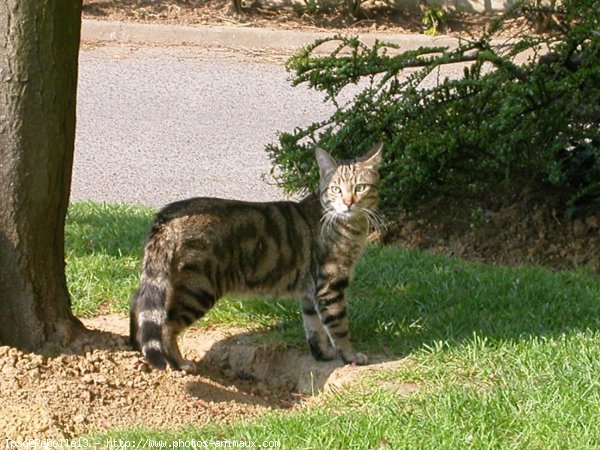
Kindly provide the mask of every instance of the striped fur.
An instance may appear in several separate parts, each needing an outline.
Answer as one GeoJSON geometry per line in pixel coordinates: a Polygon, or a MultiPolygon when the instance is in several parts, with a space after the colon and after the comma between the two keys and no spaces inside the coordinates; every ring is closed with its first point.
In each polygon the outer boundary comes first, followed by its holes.
{"type": "Polygon", "coordinates": [[[279,202],[255,203],[209,198],[194,198],[170,204],[157,214],[146,242],[140,286],[132,298],[130,314],[130,339],[133,347],[140,350],[153,367],[164,369],[168,363],[174,369],[194,371],[194,362],[183,359],[177,343],[178,335],[194,322],[208,312],[219,298],[226,294],[250,294],[296,297],[300,302],[307,339],[313,356],[318,360],[329,360],[339,355],[345,363],[367,364],[367,356],[354,352],[349,339],[346,292],[354,267],[365,245],[370,222],[377,226],[378,183],[379,179],[378,167],[381,159],[381,143],[359,160],[338,162],[322,149],[317,149],[316,156],[320,171],[320,193],[311,195],[299,202],[279,202]]]}

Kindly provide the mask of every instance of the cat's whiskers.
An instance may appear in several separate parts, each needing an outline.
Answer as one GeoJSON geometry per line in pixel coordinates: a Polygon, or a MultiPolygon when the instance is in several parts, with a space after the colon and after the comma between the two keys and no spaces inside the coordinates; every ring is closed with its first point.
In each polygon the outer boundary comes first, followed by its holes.
{"type": "Polygon", "coordinates": [[[342,216],[333,209],[328,209],[322,217],[321,220],[322,224],[321,229],[321,234],[325,234],[330,232],[339,216],[342,216]]]}
{"type": "Polygon", "coordinates": [[[387,228],[386,224],[385,224],[383,219],[380,214],[376,211],[368,208],[362,208],[367,217],[368,222],[375,232],[379,233],[387,228]]]}
{"type": "Polygon", "coordinates": [[[353,220],[353,217],[357,217],[361,215],[365,216],[372,230],[379,232],[386,229],[386,226],[382,218],[378,213],[378,212],[372,209],[363,207],[352,215],[344,214],[339,212],[334,209],[327,209],[321,219],[321,234],[327,234],[334,228],[337,221],[344,221],[353,220]]]}

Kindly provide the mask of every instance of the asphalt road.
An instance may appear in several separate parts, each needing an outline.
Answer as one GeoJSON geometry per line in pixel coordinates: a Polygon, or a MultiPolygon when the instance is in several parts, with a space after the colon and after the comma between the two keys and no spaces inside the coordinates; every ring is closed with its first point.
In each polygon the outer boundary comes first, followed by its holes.
{"type": "MultiPolygon", "coordinates": [[[[269,143],[276,142],[278,131],[289,131],[330,116],[334,107],[324,103],[322,94],[304,87],[292,87],[282,59],[255,55],[262,50],[273,49],[291,54],[292,50],[315,39],[313,34],[255,29],[157,26],[153,25],[84,21],[82,36],[84,44],[80,53],[77,130],[71,201],[87,200],[139,204],[157,207],[173,201],[194,196],[212,196],[250,200],[275,200],[285,198],[269,176],[271,166],[264,148],[269,143]]],[[[452,45],[453,39],[403,35],[386,35],[383,39],[395,42],[405,50],[424,45],[452,45]]],[[[450,76],[461,73],[462,67],[445,68],[450,76]]],[[[360,37],[367,42],[374,40],[376,35],[360,37]]],[[[432,74],[430,82],[434,83],[442,74],[432,74]]]]}
{"type": "Polygon", "coordinates": [[[159,206],[175,200],[196,196],[214,196],[252,200],[272,200],[284,198],[282,192],[269,181],[270,162],[264,149],[266,144],[276,141],[278,131],[289,130],[329,116],[333,108],[324,104],[322,94],[300,87],[292,88],[283,63],[257,62],[241,54],[209,50],[198,47],[157,47],[120,45],[84,46],[80,55],[76,145],[71,201],[91,200],[159,206]]]}

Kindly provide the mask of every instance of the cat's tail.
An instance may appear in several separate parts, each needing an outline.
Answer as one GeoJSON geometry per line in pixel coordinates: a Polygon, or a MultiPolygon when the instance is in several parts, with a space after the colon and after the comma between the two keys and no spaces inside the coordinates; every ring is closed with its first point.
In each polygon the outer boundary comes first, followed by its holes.
{"type": "Polygon", "coordinates": [[[170,272],[170,263],[172,255],[172,248],[160,236],[160,226],[155,225],[149,235],[145,248],[143,266],[140,282],[140,286],[132,298],[130,309],[130,343],[134,350],[140,350],[148,362],[157,369],[164,370],[167,364],[163,349],[162,332],[166,320],[165,304],[168,293],[171,289],[170,272]]]}

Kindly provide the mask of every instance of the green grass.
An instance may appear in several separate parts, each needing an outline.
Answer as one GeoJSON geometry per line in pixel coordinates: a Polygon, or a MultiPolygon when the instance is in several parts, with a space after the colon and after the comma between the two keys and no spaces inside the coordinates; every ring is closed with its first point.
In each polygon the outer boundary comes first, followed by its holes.
{"type": "MultiPolygon", "coordinates": [[[[600,277],[586,270],[555,272],[539,267],[512,268],[475,263],[392,247],[370,247],[359,265],[349,293],[351,301],[351,327],[355,348],[406,362],[395,369],[382,371],[345,390],[322,397],[317,405],[295,411],[273,413],[255,421],[160,433],[150,430],[114,431],[106,436],[132,442],[142,437],[157,440],[225,439],[280,440],[283,448],[316,449],[376,448],[577,449],[600,449],[600,277]]],[[[71,207],[67,225],[68,280],[77,314],[93,314],[104,310],[126,311],[130,295],[136,287],[144,235],[152,214],[151,210],[111,205],[77,204],[71,207]]],[[[290,345],[304,346],[300,315],[295,301],[227,300],[221,302],[202,322],[251,327],[268,339],[282,339],[290,345]]]]}
{"type": "Polygon", "coordinates": [[[106,312],[126,311],[132,294],[138,281],[144,239],[153,214],[153,210],[125,205],[103,204],[85,202],[71,205],[68,212],[65,234],[66,246],[66,271],[69,288],[73,301],[73,309],[76,315],[83,316],[94,315],[101,311],[106,312]]]}

